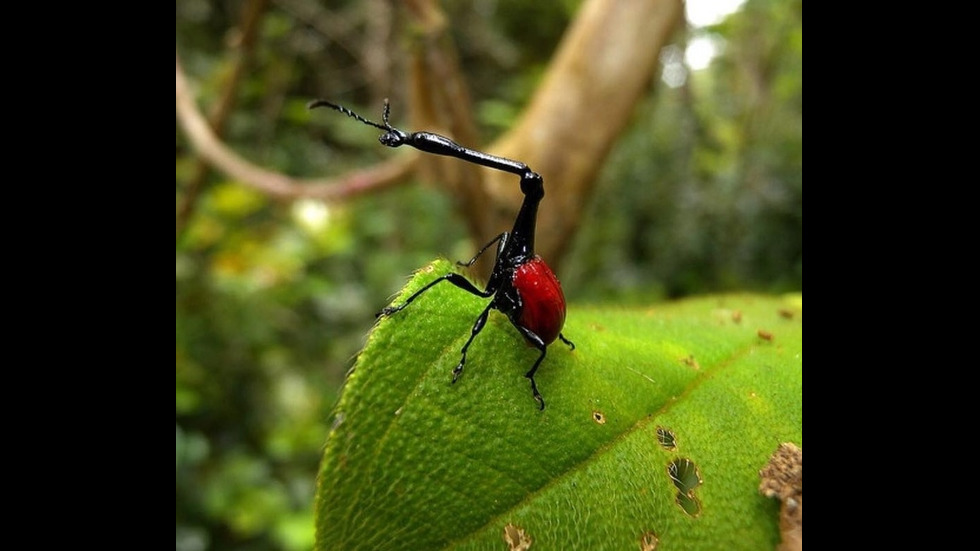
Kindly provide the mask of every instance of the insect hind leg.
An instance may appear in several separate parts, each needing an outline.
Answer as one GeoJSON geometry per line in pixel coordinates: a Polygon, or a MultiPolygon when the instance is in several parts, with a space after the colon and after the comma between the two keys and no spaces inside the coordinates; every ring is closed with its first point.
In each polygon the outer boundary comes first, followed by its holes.
{"type": "Polygon", "coordinates": [[[528,342],[538,350],[540,354],[530,370],[524,375],[530,382],[532,392],[534,399],[538,402],[540,411],[545,408],[545,403],[537,387],[534,376],[540,365],[546,356],[547,346],[540,337],[528,328],[517,325],[515,325],[528,342]]]}
{"type": "Polygon", "coordinates": [[[559,338],[562,342],[568,346],[569,346],[569,349],[573,351],[576,347],[574,343],[566,338],[562,333],[559,333],[559,338]]]}

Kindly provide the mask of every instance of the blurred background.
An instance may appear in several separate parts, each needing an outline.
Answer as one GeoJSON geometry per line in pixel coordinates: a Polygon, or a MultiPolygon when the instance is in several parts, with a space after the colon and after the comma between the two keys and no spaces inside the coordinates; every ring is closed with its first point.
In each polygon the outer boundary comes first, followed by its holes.
{"type": "MultiPolygon", "coordinates": [[[[309,549],[313,540],[313,491],[318,461],[342,382],[379,311],[413,272],[435,258],[466,259],[495,234],[473,237],[456,201],[443,185],[412,174],[367,191],[323,199],[266,193],[200,161],[184,127],[176,126],[176,549],[309,549]]],[[[644,305],[691,295],[733,291],[802,292],[802,1],[765,0],[691,0],[669,43],[659,51],[657,72],[602,164],[590,193],[583,197],[581,220],[560,260],[559,275],[574,316],[574,304],[644,305]]],[[[331,111],[308,112],[305,104],[318,97],[335,99],[378,121],[382,98],[391,98],[394,123],[416,131],[396,109],[409,103],[406,47],[418,25],[409,12],[425,2],[277,0],[176,0],[178,96],[182,71],[193,101],[227,148],[263,169],[297,178],[331,178],[387,162],[398,155],[377,144],[377,131],[331,111]]],[[[581,1],[475,0],[445,3],[441,8],[472,103],[472,118],[483,145],[492,142],[514,124],[536,90],[562,35],[579,12],[581,1]]]]}

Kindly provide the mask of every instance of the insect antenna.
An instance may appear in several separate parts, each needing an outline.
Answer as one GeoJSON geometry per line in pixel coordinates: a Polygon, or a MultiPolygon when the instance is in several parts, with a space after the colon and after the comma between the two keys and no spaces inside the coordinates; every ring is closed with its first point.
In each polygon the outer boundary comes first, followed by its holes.
{"type": "Polygon", "coordinates": [[[384,124],[379,124],[363,117],[350,109],[340,105],[332,103],[326,100],[319,99],[309,103],[307,107],[311,109],[322,107],[328,107],[370,126],[389,132],[393,130],[388,121],[390,107],[387,98],[384,103],[383,120],[384,124]]]}

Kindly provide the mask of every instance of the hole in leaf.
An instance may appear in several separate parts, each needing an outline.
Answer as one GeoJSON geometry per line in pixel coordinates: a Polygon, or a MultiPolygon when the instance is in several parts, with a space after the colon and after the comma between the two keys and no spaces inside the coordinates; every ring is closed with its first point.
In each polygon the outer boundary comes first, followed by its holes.
{"type": "Polygon", "coordinates": [[[703,482],[696,466],[690,459],[684,458],[673,460],[668,466],[668,474],[678,490],[676,501],[681,508],[689,515],[696,516],[700,513],[700,504],[693,491],[703,482]]]}
{"type": "Polygon", "coordinates": [[[509,551],[526,551],[530,548],[532,541],[529,535],[521,528],[509,523],[504,528],[504,532],[503,536],[505,541],[509,547],[509,551]]]}
{"type": "Polygon", "coordinates": [[[655,532],[651,531],[642,535],[640,539],[640,543],[641,551],[654,551],[657,547],[659,543],[659,540],[655,532]]]}
{"type": "Polygon", "coordinates": [[[676,436],[671,430],[658,426],[656,430],[658,442],[664,449],[672,451],[676,449],[676,436]]]}
{"type": "Polygon", "coordinates": [[[595,422],[601,425],[601,424],[605,424],[606,420],[606,419],[603,413],[599,411],[593,411],[592,415],[595,422]]]}
{"type": "Polygon", "coordinates": [[[700,504],[697,498],[692,495],[677,493],[676,501],[681,508],[690,516],[695,517],[700,513],[700,504]]]}

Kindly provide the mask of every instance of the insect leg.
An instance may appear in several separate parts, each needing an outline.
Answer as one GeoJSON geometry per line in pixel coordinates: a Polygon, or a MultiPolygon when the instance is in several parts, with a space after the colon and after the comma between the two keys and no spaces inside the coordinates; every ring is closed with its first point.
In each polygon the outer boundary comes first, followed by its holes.
{"type": "Polygon", "coordinates": [[[454,273],[448,273],[434,280],[412,295],[403,303],[397,306],[389,306],[380,311],[377,317],[390,315],[402,310],[427,290],[439,283],[443,281],[447,281],[456,286],[474,295],[485,298],[490,296],[494,293],[479,289],[461,275],[454,273]]]}
{"type": "Polygon", "coordinates": [[[492,301],[483,311],[476,320],[472,329],[471,335],[461,350],[461,359],[458,365],[453,369],[452,374],[453,374],[452,383],[455,383],[461,374],[466,360],[467,349],[485,325],[490,311],[495,306],[492,301]]]}
{"type": "Polygon", "coordinates": [[[466,262],[458,261],[455,263],[459,266],[464,267],[472,266],[483,253],[495,243],[499,241],[498,252],[502,249],[507,240],[509,233],[507,232],[503,232],[495,237],[480,249],[473,258],[466,262]]]}
{"type": "Polygon", "coordinates": [[[539,336],[532,331],[522,326],[516,326],[529,343],[540,351],[540,354],[530,370],[524,376],[530,380],[531,388],[534,398],[539,404],[539,409],[542,410],[545,408],[545,403],[540,393],[537,388],[534,376],[541,363],[544,359],[546,355],[547,346],[539,336]]]}
{"type": "Polygon", "coordinates": [[[570,350],[575,350],[575,344],[566,338],[564,336],[562,333],[559,333],[559,339],[564,343],[570,347],[570,350]]]}

